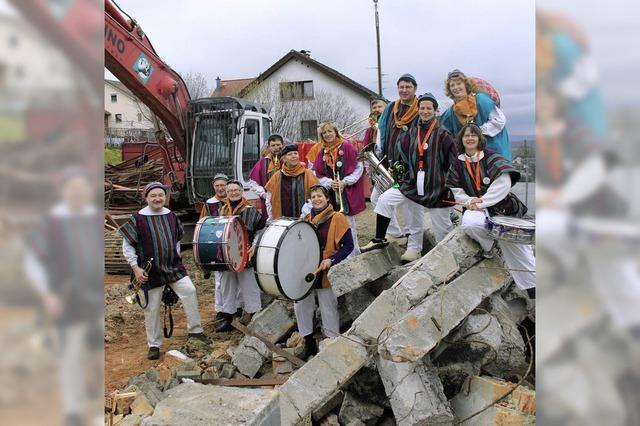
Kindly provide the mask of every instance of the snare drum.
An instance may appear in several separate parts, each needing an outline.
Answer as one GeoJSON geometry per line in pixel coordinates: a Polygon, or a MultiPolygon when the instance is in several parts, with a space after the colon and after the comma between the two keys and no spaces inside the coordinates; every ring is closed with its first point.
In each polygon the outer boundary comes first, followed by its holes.
{"type": "Polygon", "coordinates": [[[487,216],[486,223],[486,227],[489,232],[490,236],[497,240],[507,241],[518,244],[525,244],[529,245],[535,243],[535,223],[531,221],[519,218],[508,216],[495,216],[491,217],[487,216]]]}
{"type": "Polygon", "coordinates": [[[219,217],[208,216],[199,220],[195,228],[193,244],[193,250],[196,265],[204,272],[228,270],[235,272],[240,272],[244,270],[248,259],[248,234],[244,224],[239,216],[219,217]]]}
{"type": "Polygon", "coordinates": [[[321,262],[321,252],[320,243],[314,226],[307,222],[294,219],[281,218],[272,222],[257,239],[254,262],[256,279],[262,291],[275,297],[283,297],[295,301],[300,300],[307,296],[313,288],[313,282],[309,283],[305,281],[305,276],[315,270],[321,262]]]}

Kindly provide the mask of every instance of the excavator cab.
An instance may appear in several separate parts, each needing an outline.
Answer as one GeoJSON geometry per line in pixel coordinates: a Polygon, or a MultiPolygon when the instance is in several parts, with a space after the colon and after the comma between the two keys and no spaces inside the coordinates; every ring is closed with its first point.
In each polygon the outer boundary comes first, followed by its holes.
{"type": "Polygon", "coordinates": [[[187,137],[187,148],[188,168],[186,178],[189,200],[191,204],[208,199],[213,195],[211,181],[216,174],[223,173],[242,182],[247,191],[246,195],[249,200],[258,196],[248,191],[249,172],[260,157],[261,151],[270,133],[270,120],[265,107],[252,101],[232,97],[201,98],[190,102],[190,112],[188,113],[189,127],[193,131],[187,137]]]}

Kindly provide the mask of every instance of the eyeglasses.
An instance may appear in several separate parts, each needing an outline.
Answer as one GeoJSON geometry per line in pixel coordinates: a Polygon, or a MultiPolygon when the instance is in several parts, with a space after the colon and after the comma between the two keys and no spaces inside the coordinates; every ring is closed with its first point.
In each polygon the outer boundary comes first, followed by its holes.
{"type": "Polygon", "coordinates": [[[239,193],[243,191],[240,189],[227,189],[226,193],[239,193]]]}

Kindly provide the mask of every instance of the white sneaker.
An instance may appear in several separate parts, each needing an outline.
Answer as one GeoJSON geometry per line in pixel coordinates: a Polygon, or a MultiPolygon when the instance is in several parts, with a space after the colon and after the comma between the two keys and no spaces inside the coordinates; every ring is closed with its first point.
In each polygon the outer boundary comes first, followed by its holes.
{"type": "Polygon", "coordinates": [[[406,263],[414,261],[420,258],[421,257],[421,253],[417,251],[412,250],[408,250],[401,256],[401,260],[406,263]]]}

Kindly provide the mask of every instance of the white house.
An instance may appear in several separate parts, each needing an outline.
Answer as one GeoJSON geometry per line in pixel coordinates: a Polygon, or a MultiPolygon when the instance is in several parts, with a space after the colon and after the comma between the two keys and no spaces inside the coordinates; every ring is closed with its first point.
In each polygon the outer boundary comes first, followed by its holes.
{"type": "Polygon", "coordinates": [[[135,96],[124,84],[116,80],[105,79],[104,90],[104,99],[105,111],[104,122],[106,135],[125,137],[129,133],[144,130],[153,130],[154,126],[151,120],[152,115],[146,106],[140,101],[135,96]]]}
{"type": "Polygon", "coordinates": [[[317,125],[324,121],[335,121],[340,129],[362,120],[359,125],[349,127],[345,133],[351,133],[366,126],[370,108],[370,100],[378,95],[376,93],[332,68],[313,59],[308,52],[292,50],[274,64],[254,79],[232,80],[216,80],[217,84],[212,96],[224,95],[241,97],[255,100],[270,108],[270,114],[273,118],[272,129],[281,133],[285,138],[296,141],[309,140],[317,140],[317,125]]]}
{"type": "Polygon", "coordinates": [[[15,99],[30,100],[41,98],[44,90],[50,97],[58,93],[62,102],[69,92],[75,85],[72,69],[64,55],[30,25],[22,19],[9,15],[0,15],[0,93],[15,99]]]}

